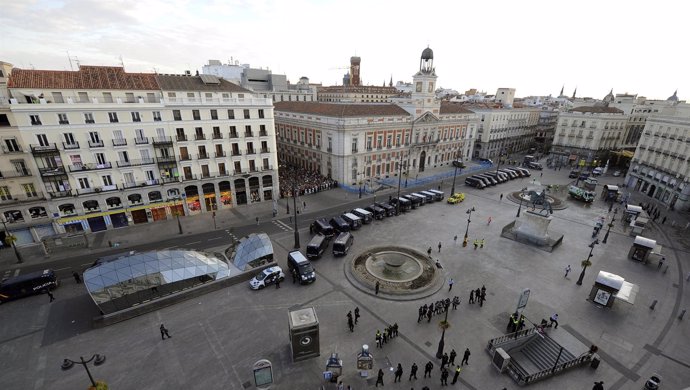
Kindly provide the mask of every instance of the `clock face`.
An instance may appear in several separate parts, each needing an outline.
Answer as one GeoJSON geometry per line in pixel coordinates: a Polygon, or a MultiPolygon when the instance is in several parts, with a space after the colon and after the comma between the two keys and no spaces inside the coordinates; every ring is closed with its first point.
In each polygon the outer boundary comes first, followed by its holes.
{"type": "Polygon", "coordinates": [[[310,344],[311,344],[312,340],[313,339],[309,336],[305,336],[301,338],[299,342],[301,346],[306,346],[310,344]]]}

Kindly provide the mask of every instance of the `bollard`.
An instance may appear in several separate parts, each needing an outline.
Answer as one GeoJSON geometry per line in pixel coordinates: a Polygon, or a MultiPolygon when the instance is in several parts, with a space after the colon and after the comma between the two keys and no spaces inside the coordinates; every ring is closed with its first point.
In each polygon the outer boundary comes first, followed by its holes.
{"type": "Polygon", "coordinates": [[[654,310],[656,303],[657,305],[657,300],[654,300],[651,305],[650,308],[652,310],[654,310]]]}
{"type": "Polygon", "coordinates": [[[666,273],[669,267],[667,264],[663,271],[663,274],[667,274],[666,273]]]}
{"type": "Polygon", "coordinates": [[[686,309],[683,309],[680,314],[678,318],[680,320],[682,320],[684,316],[685,312],[686,314],[686,309]]]}

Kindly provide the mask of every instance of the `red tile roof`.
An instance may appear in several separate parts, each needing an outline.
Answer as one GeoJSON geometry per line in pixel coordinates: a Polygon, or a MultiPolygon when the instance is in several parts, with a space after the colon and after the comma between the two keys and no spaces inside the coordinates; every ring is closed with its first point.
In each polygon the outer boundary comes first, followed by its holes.
{"type": "Polygon", "coordinates": [[[174,75],[156,75],[158,83],[163,91],[205,91],[226,92],[251,93],[253,92],[240,86],[221,78],[218,78],[218,84],[205,84],[200,76],[174,75]]]}
{"type": "Polygon", "coordinates": [[[311,102],[276,102],[274,111],[279,111],[318,115],[337,117],[358,117],[381,116],[409,116],[408,112],[396,105],[392,104],[349,104],[333,103],[311,102]]]}
{"type": "Polygon", "coordinates": [[[445,101],[441,101],[440,112],[441,115],[446,114],[461,114],[466,113],[470,114],[475,112],[468,109],[461,103],[454,103],[445,101]]]}
{"type": "Polygon", "coordinates": [[[95,66],[80,66],[78,71],[35,70],[14,68],[8,82],[8,88],[64,89],[92,89],[115,90],[160,90],[154,73],[126,73],[122,67],[95,66]]]}
{"type": "Polygon", "coordinates": [[[617,108],[604,106],[584,106],[578,107],[569,110],[573,112],[592,113],[623,113],[625,112],[617,108]]]}

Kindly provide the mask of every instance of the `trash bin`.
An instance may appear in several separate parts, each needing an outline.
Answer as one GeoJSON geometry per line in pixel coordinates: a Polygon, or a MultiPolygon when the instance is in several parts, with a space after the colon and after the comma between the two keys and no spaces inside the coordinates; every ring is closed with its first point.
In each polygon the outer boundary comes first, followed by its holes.
{"type": "Polygon", "coordinates": [[[594,354],[591,361],[590,367],[594,369],[597,369],[600,363],[600,359],[599,355],[595,354],[594,354]]]}

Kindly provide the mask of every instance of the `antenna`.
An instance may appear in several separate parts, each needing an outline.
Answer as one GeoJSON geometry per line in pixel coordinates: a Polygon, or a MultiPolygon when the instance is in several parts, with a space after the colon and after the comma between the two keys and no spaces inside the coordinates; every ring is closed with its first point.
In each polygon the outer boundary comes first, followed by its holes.
{"type": "Polygon", "coordinates": [[[68,60],[70,64],[70,70],[74,71],[73,70],[73,68],[72,59],[70,55],[68,50],[66,50],[66,55],[67,53],[68,60]]]}
{"type": "Polygon", "coordinates": [[[122,55],[119,56],[120,63],[123,69],[125,67],[122,55]]]}

